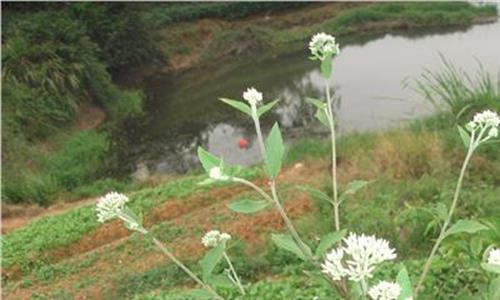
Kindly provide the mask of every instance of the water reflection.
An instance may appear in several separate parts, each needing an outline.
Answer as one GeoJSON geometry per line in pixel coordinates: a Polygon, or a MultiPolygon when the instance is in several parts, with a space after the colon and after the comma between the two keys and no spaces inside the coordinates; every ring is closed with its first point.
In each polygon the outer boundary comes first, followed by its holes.
{"type": "MultiPolygon", "coordinates": [[[[301,50],[294,54],[282,56],[258,62],[250,61],[245,62],[237,61],[232,68],[225,67],[226,72],[197,71],[184,74],[176,78],[151,78],[144,85],[150,99],[146,108],[147,117],[129,126],[135,132],[129,132],[122,148],[128,152],[123,155],[130,163],[129,170],[140,164],[143,170],[146,165],[149,172],[184,172],[199,165],[195,155],[197,146],[202,145],[214,153],[223,157],[226,162],[247,165],[257,162],[260,158],[251,121],[242,114],[223,105],[217,98],[222,97],[240,99],[242,91],[251,85],[264,92],[266,100],[279,99],[279,106],[262,120],[265,132],[277,120],[284,129],[285,135],[302,130],[308,133],[319,124],[314,118],[314,111],[304,100],[306,96],[321,98],[324,93],[325,83],[315,63],[308,60],[306,50],[301,50]],[[242,137],[250,142],[248,149],[240,149],[237,144],[242,137]]],[[[439,52],[466,71],[474,71],[477,67],[477,60],[481,61],[488,71],[495,73],[500,69],[500,22],[492,24],[479,25],[453,32],[414,32],[408,36],[393,34],[340,42],[344,45],[340,55],[334,59],[334,74],[331,84],[337,100],[334,108],[341,133],[376,130],[398,125],[412,119],[431,114],[434,108],[410,89],[402,89],[401,82],[407,78],[419,75],[425,66],[437,71],[441,66],[439,52]]]]}

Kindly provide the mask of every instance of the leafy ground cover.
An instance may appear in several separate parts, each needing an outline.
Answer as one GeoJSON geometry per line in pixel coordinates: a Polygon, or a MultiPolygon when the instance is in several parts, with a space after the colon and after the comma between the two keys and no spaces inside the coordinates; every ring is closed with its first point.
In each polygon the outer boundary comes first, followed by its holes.
{"type": "MultiPolygon", "coordinates": [[[[28,298],[34,295],[51,299],[86,295],[98,299],[148,298],[155,299],[183,299],[182,291],[192,284],[157,252],[151,243],[134,234],[129,237],[129,233],[118,222],[98,226],[93,206],[87,206],[64,214],[39,220],[4,236],[4,295],[7,299],[28,298]],[[121,268],[113,268],[118,262],[121,268]]],[[[391,241],[400,252],[407,254],[400,261],[414,261],[409,268],[416,275],[431,244],[426,241],[437,233],[429,213],[415,208],[422,204],[436,203],[450,199],[463,153],[460,139],[453,128],[454,119],[447,117],[436,117],[413,124],[410,128],[395,130],[379,134],[362,134],[341,138],[339,142],[339,174],[341,183],[356,178],[374,180],[365,191],[348,200],[343,223],[354,231],[370,231],[391,241]]],[[[311,290],[302,291],[301,297],[326,294],[326,288],[297,277],[306,267],[294,257],[277,249],[268,240],[269,232],[281,231],[283,225],[278,215],[271,211],[265,211],[255,216],[236,216],[225,206],[232,201],[252,194],[242,188],[220,186],[210,189],[203,187],[192,188],[204,177],[192,176],[130,194],[133,209],[144,214],[147,225],[186,261],[194,261],[204,252],[200,240],[204,232],[212,228],[223,228],[233,235],[242,238],[232,248],[236,268],[241,270],[244,282],[258,281],[249,294],[268,299],[297,293],[303,285],[311,285],[311,290]]],[[[305,193],[297,191],[296,185],[307,183],[328,190],[328,148],[322,140],[304,140],[289,149],[287,170],[279,179],[288,210],[302,233],[312,243],[332,226],[327,205],[305,193]]],[[[499,154],[491,144],[473,159],[461,202],[465,204],[458,212],[459,217],[476,217],[484,220],[497,221],[500,210],[495,204],[499,193],[500,169],[499,154]]],[[[466,266],[446,264],[432,274],[433,289],[427,292],[437,299],[445,299],[457,291],[470,292],[483,280],[480,276],[461,276],[466,266]]],[[[261,170],[256,168],[247,176],[259,181],[261,170]]],[[[395,267],[385,272],[397,272],[395,267]]],[[[453,240],[448,244],[453,250],[453,240]]]]}

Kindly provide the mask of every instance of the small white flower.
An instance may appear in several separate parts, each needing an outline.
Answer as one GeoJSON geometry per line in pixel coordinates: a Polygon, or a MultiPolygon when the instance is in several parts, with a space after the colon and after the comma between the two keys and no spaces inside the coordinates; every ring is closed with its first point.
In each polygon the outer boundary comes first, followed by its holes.
{"type": "Polygon", "coordinates": [[[226,175],[224,175],[220,167],[213,167],[209,172],[209,177],[214,180],[218,180],[222,181],[227,180],[230,178],[226,175]]]}
{"type": "Polygon", "coordinates": [[[313,59],[324,60],[327,55],[335,55],[341,52],[338,44],[333,36],[325,33],[316,33],[311,39],[309,43],[309,48],[311,52],[313,59]]]}
{"type": "Polygon", "coordinates": [[[471,121],[466,124],[466,129],[470,130],[468,131],[473,131],[477,126],[477,124],[475,122],[471,121]]]}
{"type": "Polygon", "coordinates": [[[212,230],[208,232],[207,232],[202,239],[202,244],[206,247],[216,247],[219,243],[228,241],[231,237],[229,234],[225,233],[221,233],[220,231],[216,230],[212,230]]]}
{"type": "Polygon", "coordinates": [[[498,137],[498,129],[496,127],[492,127],[489,131],[488,136],[492,138],[494,138],[498,137]]]}
{"type": "Polygon", "coordinates": [[[480,125],[487,127],[498,127],[500,124],[500,118],[497,113],[490,110],[486,110],[484,111],[476,114],[473,119],[473,122],[480,125]]]}
{"type": "Polygon", "coordinates": [[[249,104],[253,107],[255,106],[263,100],[263,94],[252,87],[249,87],[243,94],[243,99],[244,99],[249,102],[249,104]]]}
{"type": "Polygon", "coordinates": [[[118,212],[122,211],[125,205],[129,200],[127,196],[116,192],[111,192],[98,199],[96,207],[98,221],[102,223],[107,221],[116,217],[118,212]]]}
{"type": "Polygon", "coordinates": [[[327,254],[325,262],[322,266],[323,272],[329,274],[333,280],[338,280],[342,277],[347,276],[350,280],[359,281],[373,276],[373,272],[376,266],[384,261],[391,260],[396,258],[396,254],[394,249],[390,248],[388,241],[382,239],[378,239],[373,236],[351,234],[343,240],[345,245],[333,250],[327,254]]]}
{"type": "Polygon", "coordinates": [[[394,300],[398,298],[401,291],[401,290],[400,286],[396,283],[384,281],[381,281],[376,285],[371,288],[368,292],[369,296],[374,300],[394,300]]]}
{"type": "Polygon", "coordinates": [[[321,265],[323,273],[327,274],[335,281],[341,280],[344,276],[348,275],[348,270],[342,265],[342,261],[344,257],[344,251],[342,247],[338,249],[334,249],[329,252],[326,256],[325,262],[321,265]]]}
{"type": "Polygon", "coordinates": [[[490,251],[489,250],[488,256],[487,263],[493,265],[499,266],[500,268],[500,248],[495,248],[490,251]]]}

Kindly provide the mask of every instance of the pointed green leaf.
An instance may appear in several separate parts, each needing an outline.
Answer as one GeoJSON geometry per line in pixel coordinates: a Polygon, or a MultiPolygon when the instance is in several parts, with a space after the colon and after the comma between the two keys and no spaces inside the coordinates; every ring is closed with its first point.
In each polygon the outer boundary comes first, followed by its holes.
{"type": "Polygon", "coordinates": [[[250,106],[241,101],[234,100],[225,98],[219,98],[219,100],[240,111],[250,116],[252,116],[252,114],[250,106]]]}
{"type": "Polygon", "coordinates": [[[340,198],[340,202],[344,200],[346,196],[351,195],[363,188],[370,183],[369,181],[359,180],[355,180],[348,183],[345,190],[339,198],[340,198]]]}
{"type": "Polygon", "coordinates": [[[333,205],[333,201],[331,199],[327,194],[320,190],[316,188],[308,186],[303,185],[299,185],[298,187],[301,191],[308,192],[311,197],[325,201],[333,205]]]}
{"type": "Polygon", "coordinates": [[[314,105],[317,109],[321,109],[322,110],[327,108],[327,104],[323,101],[313,98],[308,97],[307,96],[306,101],[314,105]]]}
{"type": "Polygon", "coordinates": [[[331,77],[332,71],[332,54],[328,55],[321,61],[320,71],[321,69],[321,75],[324,77],[322,78],[328,79],[331,77]]]}
{"type": "Polygon", "coordinates": [[[401,291],[398,300],[403,300],[410,299],[413,297],[413,293],[411,281],[408,273],[406,267],[402,265],[396,280],[400,287],[401,287],[401,291]]]}
{"type": "Polygon", "coordinates": [[[318,258],[322,258],[322,256],[338,242],[346,235],[347,231],[348,230],[345,229],[338,231],[326,234],[326,235],[322,237],[320,243],[317,248],[316,250],[315,257],[318,258]]]}
{"type": "Polygon", "coordinates": [[[480,255],[483,248],[483,239],[480,237],[482,236],[473,236],[470,241],[470,249],[472,253],[476,256],[478,256],[480,255]]]}
{"type": "Polygon", "coordinates": [[[203,281],[207,282],[209,279],[215,267],[219,262],[223,256],[223,253],[225,249],[225,243],[219,243],[218,245],[207,252],[203,258],[199,262],[202,269],[202,277],[203,281]]]}
{"type": "Polygon", "coordinates": [[[274,106],[278,101],[279,100],[275,100],[273,101],[261,106],[257,109],[257,114],[259,118],[261,116],[273,108],[274,106]]]}
{"type": "Polygon", "coordinates": [[[329,124],[328,117],[326,111],[326,109],[317,109],[317,110],[314,116],[325,126],[327,127],[331,126],[329,124]]]}
{"type": "Polygon", "coordinates": [[[460,136],[465,147],[466,148],[468,148],[470,143],[470,137],[468,132],[462,127],[458,125],[457,124],[457,128],[459,132],[460,136]]]}
{"type": "Polygon", "coordinates": [[[467,233],[472,234],[482,230],[486,230],[490,229],[486,226],[477,221],[473,220],[458,220],[455,224],[448,229],[445,234],[446,237],[452,235],[462,233],[467,233]]]}
{"type": "Polygon", "coordinates": [[[200,146],[198,148],[198,157],[204,169],[208,174],[212,168],[221,166],[221,160],[204,149],[200,146]]]}
{"type": "Polygon", "coordinates": [[[270,206],[271,203],[265,200],[257,200],[241,199],[243,200],[239,200],[235,201],[228,205],[228,208],[235,212],[239,213],[250,214],[255,213],[264,209],[270,206]]]}
{"type": "Polygon", "coordinates": [[[233,286],[233,284],[230,279],[225,275],[227,274],[219,274],[211,277],[209,281],[210,284],[217,287],[222,287],[229,288],[233,286]]]}
{"type": "MultiPolygon", "coordinates": [[[[290,235],[282,234],[272,234],[271,237],[274,243],[280,248],[293,253],[300,258],[304,260],[306,260],[305,256],[304,255],[299,247],[292,237],[290,235]]],[[[310,249],[305,244],[306,248],[306,252],[307,251],[309,255],[313,255],[310,249]]]]}
{"type": "Polygon", "coordinates": [[[266,166],[267,171],[270,177],[275,178],[279,173],[281,168],[284,152],[284,146],[282,136],[279,127],[277,123],[275,123],[270,132],[266,140],[266,156],[265,160],[266,166]]]}

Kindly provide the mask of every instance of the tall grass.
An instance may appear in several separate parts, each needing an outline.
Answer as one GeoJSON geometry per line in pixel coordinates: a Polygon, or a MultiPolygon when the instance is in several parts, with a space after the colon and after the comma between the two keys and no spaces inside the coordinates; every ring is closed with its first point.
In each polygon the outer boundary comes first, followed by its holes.
{"type": "Polygon", "coordinates": [[[468,116],[473,112],[486,107],[498,111],[500,108],[500,69],[497,77],[487,72],[482,65],[478,62],[478,71],[473,75],[456,66],[449,60],[445,57],[441,55],[441,59],[444,67],[438,71],[434,71],[427,69],[415,80],[413,88],[422,95],[438,109],[445,109],[450,110],[456,117],[468,116]]]}

